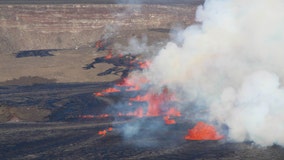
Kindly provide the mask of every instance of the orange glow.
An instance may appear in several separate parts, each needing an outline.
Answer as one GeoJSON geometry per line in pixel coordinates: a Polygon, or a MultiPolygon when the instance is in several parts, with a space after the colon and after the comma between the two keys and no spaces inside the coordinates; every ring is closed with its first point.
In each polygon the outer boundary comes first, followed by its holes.
{"type": "Polygon", "coordinates": [[[133,86],[134,85],[133,82],[132,82],[127,78],[123,78],[125,79],[121,79],[123,80],[119,82],[115,85],[120,86],[126,86],[124,87],[129,86],[133,86]]]}
{"type": "Polygon", "coordinates": [[[121,82],[117,83],[116,86],[125,87],[131,87],[127,89],[125,90],[127,91],[137,91],[141,89],[139,85],[136,84],[132,81],[126,78],[124,78],[121,82]]]}
{"type": "Polygon", "coordinates": [[[104,136],[108,133],[107,132],[106,130],[101,130],[103,131],[99,131],[98,134],[104,136]]]}
{"type": "Polygon", "coordinates": [[[112,58],[113,56],[111,52],[110,52],[103,58],[107,59],[107,60],[112,58]]]}
{"type": "Polygon", "coordinates": [[[219,134],[214,127],[214,126],[206,124],[207,123],[202,122],[198,122],[195,126],[195,127],[189,130],[188,129],[188,133],[185,137],[186,140],[219,140],[223,138],[225,138],[221,135],[219,135],[219,134]]]}
{"type": "Polygon", "coordinates": [[[176,124],[176,121],[174,119],[170,119],[170,117],[168,116],[164,116],[164,120],[165,124],[169,125],[176,124]]]}
{"type": "Polygon", "coordinates": [[[109,114],[102,114],[97,117],[101,118],[105,118],[109,117],[109,114]]]}
{"type": "Polygon", "coordinates": [[[150,98],[147,98],[150,96],[146,94],[145,96],[141,96],[139,95],[133,98],[128,99],[131,101],[140,102],[146,101],[150,98]]]}
{"type": "Polygon", "coordinates": [[[142,62],[138,62],[140,68],[143,69],[149,68],[150,64],[150,62],[149,61],[146,61],[142,62]]]}
{"type": "Polygon", "coordinates": [[[153,94],[155,95],[151,95],[148,101],[149,105],[148,106],[148,110],[146,114],[148,116],[159,116],[161,112],[161,108],[160,107],[163,102],[163,98],[162,100],[163,97],[161,95],[153,94]]]}
{"type": "Polygon", "coordinates": [[[161,113],[161,109],[162,105],[166,102],[168,102],[172,99],[172,95],[170,94],[169,93],[167,88],[164,88],[162,93],[160,94],[153,94],[148,97],[150,97],[148,101],[148,110],[146,115],[149,116],[159,116],[161,113]]]}
{"type": "Polygon", "coordinates": [[[102,91],[104,93],[110,93],[119,92],[121,91],[115,88],[108,88],[102,91]]]}
{"type": "MultiPolygon", "coordinates": [[[[164,103],[171,101],[173,96],[170,94],[169,93],[167,89],[165,88],[161,94],[156,94],[150,93],[150,92],[143,96],[138,95],[138,96],[129,99],[130,101],[143,102],[148,102],[148,109],[146,115],[147,116],[160,116],[162,111],[161,111],[162,109],[161,108],[164,103]]],[[[177,110],[171,109],[168,115],[176,116],[180,116],[180,114],[177,110]]]]}
{"type": "Polygon", "coordinates": [[[133,79],[125,78],[121,80],[121,81],[116,84],[116,86],[121,87],[132,87],[126,90],[127,91],[136,91],[141,89],[140,85],[141,87],[141,85],[146,83],[149,81],[144,77],[139,77],[141,78],[136,79],[138,78],[133,79]]]}
{"type": "Polygon", "coordinates": [[[108,88],[104,90],[103,91],[94,93],[94,95],[98,97],[106,95],[103,93],[112,93],[119,92],[121,91],[115,88],[108,88]]]}
{"type": "Polygon", "coordinates": [[[180,117],[181,115],[181,114],[176,108],[172,107],[167,111],[166,115],[171,116],[180,117]]]}
{"type": "Polygon", "coordinates": [[[104,96],[104,94],[100,92],[97,92],[93,94],[98,97],[103,96],[104,96]]]}
{"type": "Polygon", "coordinates": [[[79,118],[84,119],[92,119],[96,116],[92,115],[79,115],[79,118]]]}
{"type": "Polygon", "coordinates": [[[99,133],[97,134],[104,136],[108,133],[106,132],[110,132],[114,130],[113,129],[112,127],[107,128],[109,129],[105,129],[97,132],[99,133]]]}

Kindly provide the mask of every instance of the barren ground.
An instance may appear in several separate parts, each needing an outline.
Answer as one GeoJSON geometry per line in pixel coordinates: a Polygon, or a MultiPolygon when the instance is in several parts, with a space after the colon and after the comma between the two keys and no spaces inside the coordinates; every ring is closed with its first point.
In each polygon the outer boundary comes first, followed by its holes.
{"type": "MultiPolygon", "coordinates": [[[[262,159],[266,160],[275,159],[284,160],[284,149],[276,145],[269,147],[258,147],[251,142],[239,143],[233,143],[226,140],[216,141],[187,141],[183,139],[189,127],[193,125],[185,122],[172,126],[164,126],[162,130],[147,135],[147,128],[142,128],[141,133],[129,139],[124,138],[121,128],[127,123],[134,123],[140,119],[118,118],[113,117],[103,118],[82,119],[79,115],[98,115],[113,109],[110,105],[120,100],[120,96],[115,94],[103,97],[95,97],[93,93],[112,86],[113,82],[120,79],[121,73],[115,74],[113,73],[101,76],[99,74],[111,68],[114,64],[101,63],[90,69],[83,69],[86,65],[92,63],[95,58],[108,55],[108,50],[98,52],[90,43],[81,43],[74,50],[76,43],[68,42],[68,37],[74,35],[67,33],[66,38],[66,45],[72,47],[54,48],[47,49],[58,49],[50,53],[54,56],[39,57],[33,56],[29,57],[17,58],[13,46],[8,46],[5,53],[0,53],[0,159],[90,159],[212,159],[234,160],[241,159],[262,159]],[[105,129],[113,126],[113,131],[108,133],[104,136],[98,135],[98,131],[105,129]]],[[[140,39],[146,34],[148,38],[148,45],[162,44],[169,39],[170,27],[159,27],[131,30],[124,30],[114,35],[113,42],[109,47],[114,48],[115,43],[125,45],[132,36],[140,39]]],[[[36,3],[30,0],[20,1],[1,1],[2,4],[19,4],[36,3]]],[[[79,3],[114,3],[110,0],[101,1],[83,0],[79,3]]],[[[62,4],[68,1],[58,1],[43,0],[35,2],[42,4],[54,2],[62,4]]],[[[178,1],[178,2],[196,6],[201,1],[178,1]]],[[[158,3],[171,4],[177,1],[143,1],[149,3],[158,3]]],[[[91,40],[97,40],[101,35],[101,29],[91,33],[96,36],[91,40]]],[[[150,124],[159,121],[155,118],[146,118],[142,120],[150,124]]],[[[3,46],[12,44],[5,36],[1,40],[3,46]]],[[[14,39],[17,35],[10,34],[14,39]]],[[[3,31],[0,35],[6,35],[3,31]]],[[[30,47],[40,49],[35,46],[30,47]]]]}

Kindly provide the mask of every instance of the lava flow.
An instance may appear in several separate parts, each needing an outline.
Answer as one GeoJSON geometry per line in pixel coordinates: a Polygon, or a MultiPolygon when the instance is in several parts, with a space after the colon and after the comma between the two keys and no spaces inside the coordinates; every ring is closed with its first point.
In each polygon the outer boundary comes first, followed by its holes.
{"type": "Polygon", "coordinates": [[[104,58],[107,60],[111,59],[113,56],[111,50],[110,50],[108,54],[108,56],[107,54],[104,58]]]}
{"type": "MultiPolygon", "coordinates": [[[[119,116],[125,116],[141,118],[146,117],[162,117],[166,125],[174,125],[177,123],[176,118],[182,116],[181,112],[173,105],[178,101],[173,93],[171,93],[167,87],[164,87],[160,93],[154,92],[148,84],[147,84],[148,80],[144,78],[136,78],[138,77],[130,78],[124,77],[120,82],[116,83],[114,87],[105,89],[100,92],[94,93],[95,96],[104,96],[110,93],[123,93],[125,92],[134,93],[138,96],[128,98],[128,101],[126,107],[132,107],[133,111],[125,112],[122,111],[117,114],[119,116]],[[146,103],[146,106],[142,105],[146,103]],[[147,86],[149,87],[143,87],[147,86]]],[[[202,122],[198,122],[194,128],[190,129],[185,137],[186,140],[219,140],[223,138],[223,136],[219,135],[214,127],[214,126],[209,125],[202,122]]],[[[150,63],[147,61],[143,62],[134,60],[130,63],[136,63],[142,70],[149,67],[150,63]]],[[[104,129],[106,130],[99,131],[98,134],[103,136],[107,134],[107,133],[113,129],[104,129]]],[[[114,58],[111,53],[104,57],[104,58],[110,61],[114,58]]],[[[101,118],[108,117],[108,114],[102,114],[101,118]]]]}
{"type": "Polygon", "coordinates": [[[104,136],[109,132],[110,132],[114,129],[111,127],[107,128],[109,129],[105,129],[97,132],[99,133],[97,134],[104,136]]]}
{"type": "MultiPolygon", "coordinates": [[[[138,96],[128,99],[131,101],[142,102],[146,102],[148,103],[148,107],[147,112],[145,116],[149,116],[151,117],[155,116],[159,116],[163,114],[165,114],[171,110],[172,110],[172,108],[168,111],[166,111],[166,113],[163,113],[164,108],[163,107],[166,103],[171,101],[174,99],[172,93],[171,95],[168,91],[168,89],[164,88],[163,92],[160,94],[154,94],[150,92],[143,96],[138,95],[138,96]]],[[[179,115],[180,117],[180,113],[176,113],[172,115],[174,116],[179,115]]],[[[174,112],[179,112],[176,110],[174,110],[174,112]]]]}
{"type": "Polygon", "coordinates": [[[188,133],[185,137],[186,140],[219,140],[224,138],[224,136],[220,135],[212,125],[209,125],[203,122],[198,122],[195,126],[195,127],[189,130],[188,129],[188,133]]]}
{"type": "Polygon", "coordinates": [[[170,119],[170,116],[164,116],[164,120],[165,124],[169,125],[174,124],[176,124],[176,121],[174,119],[170,119]]]}
{"type": "Polygon", "coordinates": [[[121,91],[115,88],[108,88],[104,90],[103,91],[94,93],[95,96],[103,96],[108,93],[112,93],[119,92],[121,91]]]}

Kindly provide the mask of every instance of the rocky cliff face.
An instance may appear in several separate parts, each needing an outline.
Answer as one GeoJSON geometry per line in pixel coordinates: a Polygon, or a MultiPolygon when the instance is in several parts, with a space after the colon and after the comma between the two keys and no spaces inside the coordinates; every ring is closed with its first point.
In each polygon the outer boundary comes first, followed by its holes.
{"type": "Polygon", "coordinates": [[[74,48],[78,46],[91,44],[105,34],[106,35],[112,32],[117,32],[123,30],[132,30],[158,28],[169,28],[174,24],[181,24],[188,25],[193,23],[196,6],[190,5],[145,5],[99,4],[78,4],[74,5],[70,4],[63,4],[59,5],[0,5],[0,53],[10,53],[20,50],[43,49],[49,49],[54,48],[58,49],[67,48],[74,48]]]}

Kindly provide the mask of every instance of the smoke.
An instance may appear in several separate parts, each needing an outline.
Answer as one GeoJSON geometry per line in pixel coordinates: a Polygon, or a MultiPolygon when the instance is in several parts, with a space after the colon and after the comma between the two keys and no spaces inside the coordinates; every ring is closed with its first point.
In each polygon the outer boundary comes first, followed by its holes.
{"type": "MultiPolygon", "coordinates": [[[[207,0],[203,5],[198,7],[196,14],[196,24],[188,27],[177,35],[176,42],[169,42],[159,53],[153,60],[150,69],[144,72],[154,86],[159,87],[167,86],[170,90],[175,90],[178,97],[189,104],[195,104],[196,107],[207,107],[209,112],[208,121],[210,120],[222,124],[226,124],[229,128],[228,138],[234,141],[252,140],[256,143],[264,146],[271,145],[275,143],[284,146],[284,117],[284,92],[283,85],[284,71],[283,69],[284,65],[282,61],[284,57],[284,11],[283,13],[284,3],[282,0],[252,0],[248,1],[242,0],[207,0]]],[[[192,107],[188,105],[184,105],[182,109],[191,112],[192,107]]]]}
{"type": "Polygon", "coordinates": [[[133,55],[140,54],[147,55],[149,56],[154,54],[158,52],[163,43],[164,42],[154,43],[149,45],[148,39],[147,35],[144,34],[144,36],[142,33],[141,38],[139,38],[136,36],[134,36],[128,40],[128,44],[126,46],[119,43],[114,44],[114,48],[119,51],[123,54],[127,54],[131,53],[133,55]]]}

